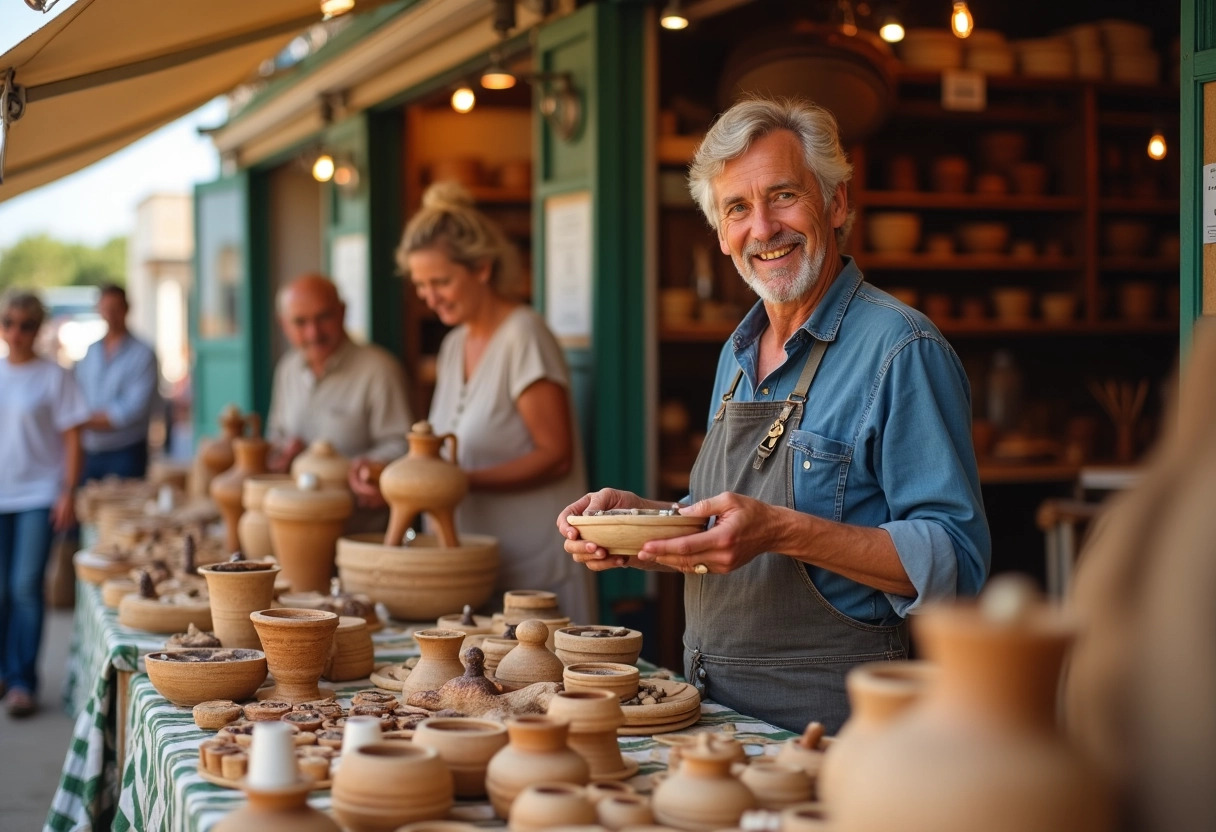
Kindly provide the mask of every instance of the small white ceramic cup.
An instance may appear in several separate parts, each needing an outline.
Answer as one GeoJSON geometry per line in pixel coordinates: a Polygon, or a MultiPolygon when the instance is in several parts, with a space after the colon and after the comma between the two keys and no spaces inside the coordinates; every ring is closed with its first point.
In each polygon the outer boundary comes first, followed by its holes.
{"type": "Polygon", "coordinates": [[[250,750],[247,782],[250,787],[260,789],[276,789],[294,785],[299,780],[294,748],[294,738],[291,726],[284,722],[266,721],[254,725],[250,750]]]}
{"type": "Polygon", "coordinates": [[[380,741],[382,732],[380,721],[377,717],[369,716],[352,716],[347,718],[344,724],[343,739],[341,749],[342,756],[353,750],[380,741]]]}

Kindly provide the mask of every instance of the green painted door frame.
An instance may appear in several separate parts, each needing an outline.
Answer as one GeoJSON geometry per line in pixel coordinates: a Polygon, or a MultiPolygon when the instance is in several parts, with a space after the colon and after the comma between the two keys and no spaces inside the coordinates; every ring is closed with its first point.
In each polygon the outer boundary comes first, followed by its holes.
{"type": "Polygon", "coordinates": [[[1216,81],[1216,0],[1181,0],[1180,106],[1181,114],[1180,137],[1180,229],[1182,242],[1180,281],[1180,328],[1181,348],[1184,354],[1189,348],[1193,323],[1203,312],[1203,202],[1204,114],[1203,97],[1204,85],[1216,81]]]}

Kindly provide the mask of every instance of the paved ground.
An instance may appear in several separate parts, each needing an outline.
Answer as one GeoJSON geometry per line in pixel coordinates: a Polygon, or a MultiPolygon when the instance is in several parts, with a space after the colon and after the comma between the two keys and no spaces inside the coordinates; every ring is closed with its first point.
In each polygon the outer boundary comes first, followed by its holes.
{"type": "Polygon", "coordinates": [[[0,756],[4,773],[0,778],[0,830],[16,832],[35,832],[42,828],[55,790],[72,731],[72,723],[61,705],[61,696],[66,678],[72,623],[72,609],[48,610],[41,662],[40,712],[32,718],[14,721],[0,708],[0,756]]]}

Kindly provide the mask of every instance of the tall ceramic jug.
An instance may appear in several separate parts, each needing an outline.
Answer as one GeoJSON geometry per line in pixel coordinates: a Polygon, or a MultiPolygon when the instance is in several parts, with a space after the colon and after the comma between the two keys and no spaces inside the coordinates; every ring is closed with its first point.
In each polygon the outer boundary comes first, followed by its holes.
{"type": "Polygon", "coordinates": [[[454,547],[459,545],[454,522],[454,509],[468,491],[467,477],[454,462],[457,458],[457,440],[454,434],[435,435],[429,422],[421,421],[413,425],[408,435],[409,449],[407,455],[396,460],[385,468],[379,479],[380,489],[391,510],[385,545],[400,546],[410,524],[421,512],[429,512],[435,519],[441,546],[454,547]],[[448,444],[450,463],[440,456],[440,449],[448,444]]]}
{"type": "Polygon", "coordinates": [[[245,418],[245,425],[249,427],[249,436],[236,437],[231,440],[235,461],[233,467],[215,477],[210,484],[210,495],[217,505],[224,520],[227,551],[236,551],[240,546],[238,528],[239,521],[244,509],[242,503],[244,481],[250,476],[267,472],[266,460],[270,444],[261,437],[261,420],[255,412],[245,418]]]}

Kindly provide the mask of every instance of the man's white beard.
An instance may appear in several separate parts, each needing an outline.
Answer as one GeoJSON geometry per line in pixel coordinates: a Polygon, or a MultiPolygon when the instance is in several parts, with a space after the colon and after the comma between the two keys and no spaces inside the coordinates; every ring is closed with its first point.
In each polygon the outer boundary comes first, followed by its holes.
{"type": "Polygon", "coordinates": [[[786,232],[778,237],[763,243],[753,243],[746,248],[736,266],[745,283],[766,303],[781,304],[793,301],[808,293],[817,282],[826,257],[826,246],[821,242],[814,252],[807,254],[805,236],[792,232],[786,232]],[[788,245],[801,245],[802,255],[792,268],[773,270],[767,280],[758,275],[753,264],[753,258],[763,251],[778,249],[788,245]]]}

